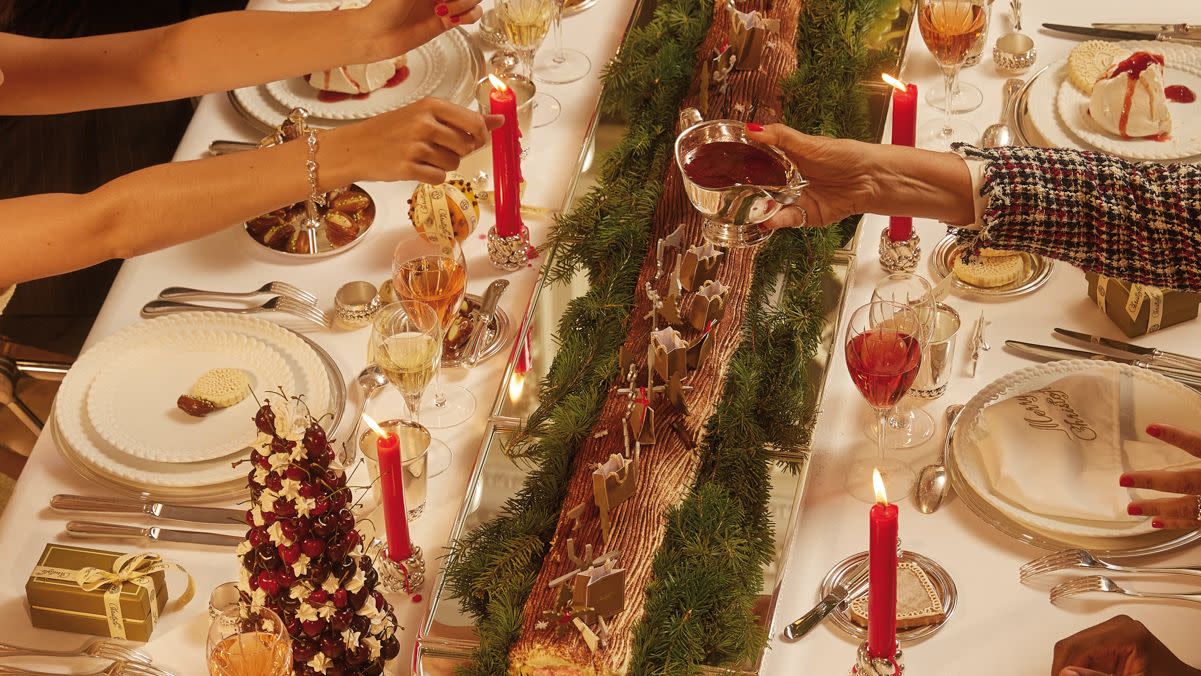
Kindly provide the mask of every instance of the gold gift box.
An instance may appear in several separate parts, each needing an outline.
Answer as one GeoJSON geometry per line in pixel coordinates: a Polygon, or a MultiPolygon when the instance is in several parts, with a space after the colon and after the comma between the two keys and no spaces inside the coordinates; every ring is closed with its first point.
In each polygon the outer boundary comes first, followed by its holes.
{"type": "Polygon", "coordinates": [[[1201,295],[1179,291],[1165,290],[1135,284],[1115,278],[1107,278],[1089,271],[1086,275],[1089,286],[1088,295],[1129,338],[1138,337],[1173,325],[1198,318],[1198,304],[1201,300],[1201,295]],[[1099,290],[1103,291],[1101,299],[1098,294],[1099,290]],[[1131,299],[1132,291],[1136,297],[1131,299]]]}
{"type": "Polygon", "coordinates": [[[45,548],[26,584],[26,592],[34,627],[147,642],[168,599],[164,571],[159,571],[148,575],[154,589],[153,600],[149,588],[132,582],[122,583],[119,596],[120,615],[110,619],[105,602],[106,586],[89,592],[80,587],[75,576],[80,569],[91,567],[111,572],[114,563],[123,553],[105,551],[50,543],[45,548]]]}

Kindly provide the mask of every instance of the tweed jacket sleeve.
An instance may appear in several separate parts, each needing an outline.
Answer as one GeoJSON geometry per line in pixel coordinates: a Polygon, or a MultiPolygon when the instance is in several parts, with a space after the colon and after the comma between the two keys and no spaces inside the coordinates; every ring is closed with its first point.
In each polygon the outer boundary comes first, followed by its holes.
{"type": "Polygon", "coordinates": [[[1201,292],[1201,167],[1182,164],[1131,163],[1105,154],[1075,150],[1008,147],[983,150],[957,143],[956,150],[965,158],[985,162],[979,196],[986,200],[980,229],[959,229],[956,236],[971,250],[988,247],[1037,253],[1107,276],[1165,288],[1201,292]]]}

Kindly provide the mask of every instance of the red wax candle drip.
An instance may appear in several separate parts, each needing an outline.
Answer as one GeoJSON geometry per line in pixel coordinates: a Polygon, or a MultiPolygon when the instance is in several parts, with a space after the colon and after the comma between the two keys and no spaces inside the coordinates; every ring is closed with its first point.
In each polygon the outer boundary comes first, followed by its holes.
{"type": "Polygon", "coordinates": [[[389,432],[386,437],[382,437],[377,440],[377,453],[388,550],[388,558],[396,562],[403,562],[412,556],[412,548],[407,519],[407,512],[404,501],[402,477],[403,472],[399,440],[394,432],[389,432]]]}
{"type": "Polygon", "coordinates": [[[520,213],[520,185],[521,181],[520,152],[516,97],[512,89],[502,86],[493,88],[489,96],[490,113],[504,116],[504,123],[492,131],[493,173],[497,234],[503,238],[518,235],[524,228],[520,213]]]}
{"type": "Polygon", "coordinates": [[[868,652],[873,658],[893,658],[897,647],[896,638],[898,509],[895,504],[877,503],[870,509],[870,547],[868,637],[868,652]]]}
{"type": "MultiPolygon", "coordinates": [[[[892,134],[891,141],[893,145],[915,146],[916,132],[917,90],[916,84],[909,83],[904,90],[893,88],[892,95],[892,134]]],[[[912,235],[912,218],[905,216],[891,216],[889,222],[889,239],[894,242],[907,241],[912,235]]]]}

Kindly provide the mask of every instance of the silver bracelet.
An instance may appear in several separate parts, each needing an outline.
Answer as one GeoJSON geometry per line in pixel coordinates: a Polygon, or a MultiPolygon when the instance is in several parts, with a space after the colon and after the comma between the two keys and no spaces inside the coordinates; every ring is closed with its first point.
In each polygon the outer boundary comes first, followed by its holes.
{"type": "Polygon", "coordinates": [[[319,190],[318,169],[317,155],[319,146],[317,130],[309,128],[306,134],[306,139],[308,151],[308,157],[305,164],[310,190],[310,198],[316,205],[325,206],[325,199],[319,190]]]}

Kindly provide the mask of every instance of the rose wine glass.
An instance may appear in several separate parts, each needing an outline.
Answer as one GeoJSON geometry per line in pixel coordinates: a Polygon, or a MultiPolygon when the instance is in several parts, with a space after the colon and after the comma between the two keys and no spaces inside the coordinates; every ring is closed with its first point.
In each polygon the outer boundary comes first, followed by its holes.
{"type": "Polygon", "coordinates": [[[573,82],[581,79],[591,71],[591,63],[588,57],[580,51],[563,47],[562,24],[562,15],[566,0],[554,0],[554,19],[555,49],[549,52],[544,51],[535,58],[533,71],[536,78],[541,81],[552,84],[563,84],[573,82]]]}
{"type": "Polygon", "coordinates": [[[875,502],[875,497],[870,478],[873,467],[879,470],[890,498],[898,500],[911,492],[915,473],[906,464],[886,454],[888,419],[897,403],[906,393],[916,377],[921,359],[921,324],[917,312],[910,306],[890,301],[873,301],[852,312],[847,325],[845,351],[847,367],[853,382],[877,415],[877,455],[853,463],[847,478],[847,487],[852,496],[865,502],[875,502]]]}
{"type": "MultiPolygon", "coordinates": [[[[498,22],[508,42],[518,54],[526,76],[532,80],[534,76],[534,56],[546,36],[556,11],[556,0],[497,0],[495,6],[498,22]]],[[[561,112],[561,104],[556,98],[538,90],[533,97],[533,127],[545,126],[555,121],[561,112]]]]}
{"type": "Polygon", "coordinates": [[[207,642],[208,668],[210,676],[290,676],[292,672],[292,654],[290,638],[285,625],[278,615],[268,608],[252,608],[245,605],[237,604],[225,608],[215,616],[210,625],[207,642]]]}
{"type": "MultiPolygon", "coordinates": [[[[368,358],[378,366],[391,384],[397,388],[405,402],[412,423],[420,425],[421,404],[424,393],[437,371],[441,360],[443,332],[438,314],[428,303],[406,300],[390,304],[381,309],[374,319],[368,349],[368,358]]],[[[437,440],[431,440],[428,451],[428,477],[436,476],[449,467],[451,451],[446,444],[437,440]]]]}
{"type": "MultiPolygon", "coordinates": [[[[917,313],[921,330],[920,341],[923,352],[933,332],[936,315],[932,288],[928,280],[917,274],[907,272],[891,273],[877,283],[872,294],[872,301],[891,301],[912,307],[917,313]]],[[[889,448],[908,448],[922,444],[933,436],[935,424],[930,414],[911,405],[912,399],[906,396],[895,408],[890,417],[885,431],[889,448]]],[[[876,438],[878,431],[874,421],[866,430],[870,438],[876,438]]]]}
{"type": "MultiPolygon", "coordinates": [[[[454,239],[435,242],[422,237],[412,241],[403,241],[396,249],[393,260],[393,286],[398,298],[427,303],[436,310],[444,335],[459,315],[459,309],[465,295],[466,279],[466,265],[461,245],[454,239]]],[[[476,404],[474,396],[462,386],[443,383],[440,372],[435,377],[433,402],[427,402],[421,413],[425,425],[432,429],[444,429],[463,423],[471,417],[475,410],[476,404]]]]}
{"type": "Polygon", "coordinates": [[[953,141],[977,142],[980,132],[965,121],[952,117],[956,108],[954,97],[957,90],[958,76],[969,54],[986,29],[986,13],[985,0],[919,0],[918,15],[919,28],[924,41],[942,70],[944,81],[944,98],[951,103],[944,107],[943,120],[924,125],[919,132],[919,143],[922,147],[934,150],[949,150],[953,141]]]}

